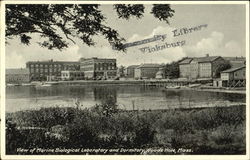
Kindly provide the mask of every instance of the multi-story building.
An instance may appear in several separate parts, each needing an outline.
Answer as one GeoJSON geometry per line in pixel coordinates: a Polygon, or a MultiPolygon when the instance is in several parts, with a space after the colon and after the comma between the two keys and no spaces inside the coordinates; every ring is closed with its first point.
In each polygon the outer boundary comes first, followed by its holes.
{"type": "Polygon", "coordinates": [[[56,61],[50,60],[48,61],[30,61],[26,63],[26,68],[28,68],[30,73],[30,80],[33,81],[45,81],[49,78],[47,77],[55,77],[56,79],[60,79],[61,77],[61,71],[64,70],[68,70],[75,71],[80,69],[80,63],[76,61],[75,62],[71,61],[56,61]]]}
{"type": "Polygon", "coordinates": [[[6,69],[6,83],[18,84],[23,83],[28,83],[30,81],[30,77],[29,70],[27,69],[22,68],[18,69],[6,69]]]}
{"type": "Polygon", "coordinates": [[[66,70],[68,71],[61,71],[61,80],[83,80],[84,78],[84,72],[82,71],[72,71],[66,70]]]}
{"type": "Polygon", "coordinates": [[[128,66],[125,70],[126,79],[127,78],[134,78],[135,76],[135,68],[136,68],[140,65],[130,65],[132,66],[128,66]]]}
{"type": "Polygon", "coordinates": [[[214,78],[216,75],[216,71],[219,65],[225,62],[225,61],[222,57],[218,56],[211,56],[207,55],[206,57],[201,57],[189,58],[182,60],[184,61],[179,62],[180,76],[180,78],[196,79],[201,78],[214,78]]]}
{"type": "Polygon", "coordinates": [[[158,64],[143,64],[139,65],[136,69],[135,67],[135,78],[138,79],[147,79],[154,78],[156,77],[156,73],[158,72],[160,67],[162,67],[158,64]]]}
{"type": "Polygon", "coordinates": [[[183,78],[187,78],[190,77],[190,62],[194,59],[192,58],[187,58],[185,59],[180,62],[179,63],[179,67],[180,73],[179,77],[183,78]]]}
{"type": "Polygon", "coordinates": [[[94,58],[86,58],[88,59],[82,58],[80,60],[80,70],[84,72],[84,74],[85,78],[90,79],[113,79],[116,77],[117,71],[116,59],[107,59],[92,57],[94,58]]]}

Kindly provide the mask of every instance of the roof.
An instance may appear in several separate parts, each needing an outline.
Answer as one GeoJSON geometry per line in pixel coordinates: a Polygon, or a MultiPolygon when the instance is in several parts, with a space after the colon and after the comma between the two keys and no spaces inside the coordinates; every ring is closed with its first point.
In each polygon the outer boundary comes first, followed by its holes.
{"type": "Polygon", "coordinates": [[[212,62],[216,60],[216,59],[220,57],[221,56],[210,56],[206,57],[197,57],[193,59],[201,63],[202,62],[212,62]]]}
{"type": "Polygon", "coordinates": [[[246,57],[222,57],[226,60],[233,61],[246,61],[246,57]]]}
{"type": "Polygon", "coordinates": [[[135,68],[139,66],[140,65],[131,65],[126,68],[135,68]]]}
{"type": "Polygon", "coordinates": [[[179,64],[188,64],[194,59],[192,58],[187,58],[179,62],[179,64]]]}
{"type": "Polygon", "coordinates": [[[195,57],[187,58],[179,62],[179,64],[188,64],[193,60],[200,62],[198,63],[207,62],[212,62],[221,56],[209,56],[207,57],[195,57]]]}
{"type": "Polygon", "coordinates": [[[80,58],[79,62],[80,61],[81,62],[85,61],[94,60],[107,61],[116,61],[116,59],[114,58],[101,58],[94,57],[90,58],[80,58]]]}
{"type": "Polygon", "coordinates": [[[29,74],[29,70],[25,68],[18,68],[16,69],[6,69],[6,75],[9,74],[7,75],[13,74],[11,75],[16,74],[29,74]]]}
{"type": "Polygon", "coordinates": [[[145,64],[142,64],[137,67],[138,68],[157,68],[162,67],[158,64],[154,64],[149,63],[145,64]]]}
{"type": "Polygon", "coordinates": [[[228,69],[221,72],[222,73],[227,73],[234,72],[241,69],[245,68],[245,66],[240,66],[242,67],[232,68],[228,69]]]}
{"type": "Polygon", "coordinates": [[[73,64],[71,63],[80,64],[80,62],[76,61],[58,61],[48,60],[46,61],[29,61],[25,64],[34,63],[70,63],[73,64]]]}

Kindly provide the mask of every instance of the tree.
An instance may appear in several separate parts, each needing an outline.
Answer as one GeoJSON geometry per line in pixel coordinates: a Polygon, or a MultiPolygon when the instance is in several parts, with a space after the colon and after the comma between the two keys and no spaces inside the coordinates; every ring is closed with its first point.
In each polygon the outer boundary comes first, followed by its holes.
{"type": "Polygon", "coordinates": [[[180,77],[179,76],[179,66],[178,62],[173,62],[169,64],[166,64],[166,68],[165,73],[166,77],[171,79],[176,78],[180,77]]]}
{"type": "Polygon", "coordinates": [[[179,78],[180,71],[179,68],[179,63],[185,59],[189,57],[184,57],[180,59],[181,60],[170,62],[172,63],[166,64],[166,66],[165,73],[166,77],[171,79],[175,78],[179,78]]]}
{"type": "Polygon", "coordinates": [[[122,66],[118,67],[117,73],[118,77],[124,77],[125,75],[125,66],[121,65],[122,66]]]}
{"type": "Polygon", "coordinates": [[[216,64],[215,73],[215,78],[219,78],[220,77],[220,73],[225,70],[231,68],[231,65],[229,61],[226,60],[224,61],[223,62],[218,64],[217,66],[216,64]]]}
{"type": "MultiPolygon", "coordinates": [[[[41,37],[41,41],[37,42],[41,46],[50,49],[58,49],[60,50],[68,47],[69,42],[76,43],[75,40],[77,38],[81,40],[83,44],[90,46],[96,45],[93,39],[93,36],[98,35],[104,36],[113,47],[118,50],[126,50],[123,46],[125,39],[121,37],[116,30],[106,25],[105,22],[106,18],[101,11],[98,4],[6,4],[6,41],[14,37],[18,37],[23,44],[29,45],[32,38],[32,35],[37,34],[41,37]]],[[[144,5],[138,4],[133,5],[129,4],[115,4],[114,9],[117,13],[118,17],[127,20],[131,18],[131,17],[142,18],[144,13],[144,5]]],[[[169,23],[167,19],[172,17],[174,12],[171,8],[169,4],[154,4],[151,13],[160,20],[169,23]]]]}

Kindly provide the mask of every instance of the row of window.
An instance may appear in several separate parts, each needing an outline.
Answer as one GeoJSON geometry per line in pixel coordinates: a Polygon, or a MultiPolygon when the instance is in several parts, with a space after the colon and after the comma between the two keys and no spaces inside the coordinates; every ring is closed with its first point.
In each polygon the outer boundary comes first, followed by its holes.
{"type": "Polygon", "coordinates": [[[114,66],[95,66],[95,70],[115,70],[117,68],[114,66]]]}
{"type": "MultiPolygon", "coordinates": [[[[35,68],[30,68],[30,72],[32,73],[37,72],[46,72],[44,73],[51,72],[60,72],[61,70],[65,70],[60,68],[48,68],[50,69],[37,68],[33,69],[35,68]]],[[[64,69],[66,70],[75,70],[75,68],[72,68],[68,67],[64,69]]]]}
{"type": "Polygon", "coordinates": [[[81,64],[81,68],[86,68],[92,66],[94,66],[96,68],[100,68],[103,67],[101,68],[109,67],[115,69],[116,67],[116,63],[93,63],[95,64],[92,63],[90,64],[81,64]]]}
{"type": "Polygon", "coordinates": [[[30,66],[28,67],[33,68],[56,68],[71,67],[76,67],[80,65],[75,65],[71,64],[73,65],[68,65],[54,64],[47,64],[49,65],[45,64],[30,64],[30,66]]]}
{"type": "Polygon", "coordinates": [[[67,73],[62,73],[61,75],[64,77],[68,77],[70,75],[67,73]]]}
{"type": "Polygon", "coordinates": [[[6,79],[6,81],[26,81],[30,79],[27,78],[10,78],[6,79]]]}
{"type": "Polygon", "coordinates": [[[61,75],[66,77],[71,76],[84,76],[84,73],[62,73],[61,75]]]}
{"type": "Polygon", "coordinates": [[[44,73],[36,74],[32,73],[31,72],[30,77],[38,76],[42,77],[40,76],[44,77],[42,76],[47,76],[52,75],[53,76],[58,75],[56,76],[61,76],[61,73],[60,72],[56,74],[42,74],[44,73]]]}

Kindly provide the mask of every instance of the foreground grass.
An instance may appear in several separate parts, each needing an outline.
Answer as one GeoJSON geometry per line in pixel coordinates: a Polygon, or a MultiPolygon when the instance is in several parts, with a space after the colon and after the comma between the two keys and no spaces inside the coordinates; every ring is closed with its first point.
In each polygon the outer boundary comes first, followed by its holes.
{"type": "MultiPolygon", "coordinates": [[[[18,148],[24,148],[28,149],[35,148],[51,149],[56,148],[83,148],[87,149],[91,148],[118,149],[130,149],[134,148],[143,149],[157,149],[166,148],[161,153],[153,151],[145,153],[141,152],[133,152],[130,150],[123,152],[112,153],[108,151],[107,153],[89,153],[92,154],[245,154],[246,147],[245,134],[245,106],[220,107],[216,108],[184,109],[178,109],[159,111],[130,111],[118,110],[114,107],[109,107],[109,105],[98,105],[89,109],[67,108],[61,108],[57,107],[49,108],[43,108],[39,110],[23,111],[6,114],[6,154],[52,154],[47,152],[32,153],[18,152],[18,148]],[[37,127],[34,129],[25,129],[25,127],[37,127]],[[177,151],[181,149],[181,152],[172,152],[173,150],[177,151]]],[[[80,153],[52,153],[55,154],[87,154],[84,152],[80,153]]]]}

